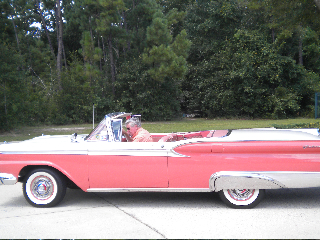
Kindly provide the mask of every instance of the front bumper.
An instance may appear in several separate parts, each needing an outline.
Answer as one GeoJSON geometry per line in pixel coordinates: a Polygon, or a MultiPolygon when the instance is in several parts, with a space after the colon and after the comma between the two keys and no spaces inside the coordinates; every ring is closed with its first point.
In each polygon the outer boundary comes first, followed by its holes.
{"type": "Polygon", "coordinates": [[[17,178],[11,174],[5,173],[0,173],[0,185],[15,185],[13,184],[17,183],[17,178]]]}

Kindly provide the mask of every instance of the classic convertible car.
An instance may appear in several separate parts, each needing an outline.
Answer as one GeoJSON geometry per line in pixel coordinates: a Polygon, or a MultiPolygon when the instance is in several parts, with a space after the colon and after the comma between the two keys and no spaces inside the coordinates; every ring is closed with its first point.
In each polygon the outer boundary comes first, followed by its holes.
{"type": "Polygon", "coordinates": [[[22,181],[24,198],[32,205],[38,207],[52,207],[61,202],[68,186],[78,187],[86,192],[154,191],[175,192],[189,191],[194,192],[218,192],[222,200],[229,206],[235,208],[251,208],[256,206],[264,196],[266,189],[320,187],[320,141],[318,129],[281,130],[273,129],[213,130],[194,132],[181,132],[173,134],[152,134],[154,142],[125,142],[122,136],[122,126],[124,118],[128,118],[132,114],[122,113],[113,113],[107,115],[93,131],[87,136],[78,135],[66,136],[43,136],[17,143],[9,143],[0,145],[0,184],[14,184],[22,181]]]}

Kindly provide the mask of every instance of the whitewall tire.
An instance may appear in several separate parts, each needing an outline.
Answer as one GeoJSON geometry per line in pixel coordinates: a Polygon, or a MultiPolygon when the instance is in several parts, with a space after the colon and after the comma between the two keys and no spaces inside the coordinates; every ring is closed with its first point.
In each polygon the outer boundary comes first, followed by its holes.
{"type": "Polygon", "coordinates": [[[219,195],[223,202],[228,206],[234,208],[252,208],[258,205],[261,201],[265,195],[265,190],[257,189],[224,189],[219,192],[219,195]]]}
{"type": "Polygon", "coordinates": [[[57,172],[53,170],[49,169],[37,169],[32,171],[27,175],[23,184],[23,193],[25,198],[31,206],[40,207],[52,207],[60,203],[64,197],[66,192],[66,184],[62,176],[57,172]]]}

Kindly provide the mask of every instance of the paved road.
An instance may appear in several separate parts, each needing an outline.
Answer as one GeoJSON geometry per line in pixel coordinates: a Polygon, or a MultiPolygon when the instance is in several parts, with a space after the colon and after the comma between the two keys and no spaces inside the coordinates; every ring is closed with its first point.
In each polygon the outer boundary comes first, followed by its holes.
{"type": "Polygon", "coordinates": [[[85,193],[80,190],[68,190],[65,198],[61,204],[54,208],[41,209],[32,207],[24,200],[21,189],[21,183],[11,186],[0,186],[0,238],[26,238],[33,239],[48,238],[52,239],[73,238],[112,238],[116,239],[131,238],[161,239],[166,238],[271,238],[320,238],[320,201],[320,188],[312,189],[295,189],[269,190],[263,202],[254,209],[246,210],[238,210],[227,208],[220,200],[217,194],[211,193],[85,193]]]}

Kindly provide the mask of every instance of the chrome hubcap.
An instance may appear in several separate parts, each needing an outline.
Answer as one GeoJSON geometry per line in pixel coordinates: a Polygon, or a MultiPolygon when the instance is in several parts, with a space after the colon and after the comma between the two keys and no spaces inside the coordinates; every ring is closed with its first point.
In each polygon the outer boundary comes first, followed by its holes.
{"type": "Polygon", "coordinates": [[[52,181],[48,178],[44,176],[40,176],[33,180],[33,181],[30,187],[31,189],[32,195],[36,198],[40,200],[45,200],[51,197],[54,191],[54,189],[52,181]]]}
{"type": "Polygon", "coordinates": [[[240,201],[245,201],[249,199],[254,195],[255,191],[254,189],[231,189],[233,190],[228,190],[228,194],[231,195],[229,196],[235,200],[240,201]]]}

